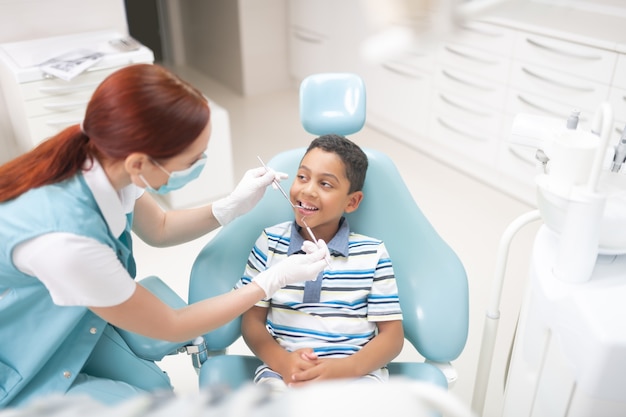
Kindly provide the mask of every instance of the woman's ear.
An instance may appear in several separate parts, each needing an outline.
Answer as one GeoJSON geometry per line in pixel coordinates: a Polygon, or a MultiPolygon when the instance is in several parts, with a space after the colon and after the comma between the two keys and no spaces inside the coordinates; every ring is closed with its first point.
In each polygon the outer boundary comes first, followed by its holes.
{"type": "Polygon", "coordinates": [[[124,163],[125,170],[131,175],[138,175],[142,173],[146,169],[146,165],[150,163],[150,159],[146,154],[137,152],[130,154],[125,158],[124,163]]]}
{"type": "Polygon", "coordinates": [[[359,206],[364,196],[363,192],[361,191],[356,191],[354,192],[348,196],[348,202],[345,208],[344,209],[345,213],[350,213],[356,210],[359,206]]]}

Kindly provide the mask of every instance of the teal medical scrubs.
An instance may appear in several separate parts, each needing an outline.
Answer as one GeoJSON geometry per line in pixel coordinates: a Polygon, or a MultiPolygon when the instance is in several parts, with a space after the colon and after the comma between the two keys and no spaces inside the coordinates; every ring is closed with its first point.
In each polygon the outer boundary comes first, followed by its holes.
{"type": "Polygon", "coordinates": [[[46,288],[38,278],[20,272],[12,263],[12,251],[18,244],[46,233],[65,232],[92,238],[112,248],[131,276],[135,277],[135,265],[133,257],[130,230],[133,215],[128,213],[126,228],[119,237],[113,235],[81,173],[65,181],[31,190],[16,198],[0,204],[0,407],[18,407],[44,395],[76,392],[87,393],[105,402],[122,400],[144,391],[171,389],[169,378],[155,363],[137,357],[128,347],[115,329],[85,307],[55,306],[46,288]],[[110,387],[101,390],[103,385],[110,387]]]}

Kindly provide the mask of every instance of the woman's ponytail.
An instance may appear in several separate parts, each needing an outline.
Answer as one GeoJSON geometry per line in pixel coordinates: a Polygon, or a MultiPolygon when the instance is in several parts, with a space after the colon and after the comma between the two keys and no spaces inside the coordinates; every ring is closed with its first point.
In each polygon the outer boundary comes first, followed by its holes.
{"type": "Polygon", "coordinates": [[[90,153],[89,139],[80,129],[79,124],[67,128],[56,135],[42,142],[35,148],[0,166],[0,202],[10,200],[24,193],[33,188],[62,181],[76,174],[82,167],[90,153]]]}

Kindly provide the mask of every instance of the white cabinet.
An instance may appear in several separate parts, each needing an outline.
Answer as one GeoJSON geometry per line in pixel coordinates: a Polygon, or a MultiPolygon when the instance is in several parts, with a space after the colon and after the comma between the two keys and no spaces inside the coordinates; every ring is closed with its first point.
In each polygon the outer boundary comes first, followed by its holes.
{"type": "Polygon", "coordinates": [[[390,133],[396,137],[414,146],[419,137],[423,137],[427,133],[429,118],[429,106],[432,87],[432,75],[424,64],[432,60],[432,53],[415,48],[391,59],[380,62],[361,61],[359,73],[365,81],[367,96],[367,122],[390,133]]]}
{"type": "MultiPolygon", "coordinates": [[[[534,177],[537,171],[536,150],[517,146],[509,142],[513,118],[518,112],[562,118],[564,124],[574,107],[581,111],[581,127],[588,127],[601,102],[609,101],[613,107],[615,122],[612,142],[616,143],[626,123],[626,43],[623,34],[623,20],[616,16],[596,14],[525,2],[512,2],[493,9],[479,21],[466,21],[447,36],[429,44],[428,48],[410,45],[402,49],[393,44],[396,54],[375,62],[357,56],[357,71],[365,81],[368,97],[367,124],[435,157],[443,155],[442,161],[531,204],[535,204],[534,177]]],[[[344,2],[292,0],[292,27],[303,28],[302,37],[317,35],[308,47],[291,42],[292,75],[296,78],[315,72],[335,71],[350,67],[350,62],[370,34],[365,10],[383,10],[383,1],[349,0],[344,2]],[[334,30],[346,26],[357,29],[345,31],[344,40],[334,30]],[[353,14],[347,13],[345,4],[351,4],[353,14]]],[[[402,27],[402,21],[394,21],[389,27],[402,27]]]]}
{"type": "Polygon", "coordinates": [[[502,109],[506,100],[506,87],[509,77],[511,62],[510,54],[513,41],[513,34],[505,28],[491,27],[477,22],[459,27],[457,31],[440,45],[437,57],[437,73],[435,77],[435,91],[432,102],[430,132],[431,139],[441,144],[453,152],[456,164],[462,165],[464,159],[469,158],[490,167],[495,167],[502,122],[502,109]]]}
{"type": "Polygon", "coordinates": [[[96,86],[107,76],[121,67],[136,63],[152,63],[154,59],[152,51],[143,46],[131,51],[122,51],[115,48],[108,42],[125,37],[117,32],[91,32],[86,33],[10,43],[0,44],[0,80],[4,97],[15,136],[21,151],[26,151],[48,137],[68,126],[78,123],[82,120],[87,103],[96,86]],[[40,68],[40,64],[52,58],[81,49],[93,50],[104,54],[101,60],[86,71],[69,81],[65,81],[45,74],[40,68]]]}
{"type": "MultiPolygon", "coordinates": [[[[526,113],[561,118],[564,124],[571,111],[575,109],[581,111],[580,120],[581,127],[588,129],[594,114],[602,102],[607,101],[610,94],[610,83],[618,56],[616,52],[551,37],[523,32],[519,32],[516,41],[513,66],[505,110],[507,115],[505,128],[508,133],[514,116],[519,113],[526,113]]],[[[498,166],[500,171],[526,184],[530,187],[534,187],[534,177],[536,170],[535,149],[524,148],[505,141],[501,142],[498,166]]]]}
{"type": "Polygon", "coordinates": [[[332,58],[333,49],[331,45],[334,39],[334,31],[332,19],[333,0],[318,0],[314,1],[304,0],[291,0],[288,5],[289,17],[288,35],[290,59],[290,73],[298,82],[313,73],[335,70],[335,63],[332,58]]]}
{"type": "MultiPolygon", "coordinates": [[[[366,0],[343,0],[339,1],[329,0],[288,0],[288,12],[289,20],[288,24],[289,58],[290,73],[293,79],[298,83],[309,75],[321,72],[354,72],[358,70],[358,64],[361,41],[368,36],[371,29],[370,21],[367,15],[366,0]]],[[[380,2],[389,0],[375,0],[380,2]]]]}

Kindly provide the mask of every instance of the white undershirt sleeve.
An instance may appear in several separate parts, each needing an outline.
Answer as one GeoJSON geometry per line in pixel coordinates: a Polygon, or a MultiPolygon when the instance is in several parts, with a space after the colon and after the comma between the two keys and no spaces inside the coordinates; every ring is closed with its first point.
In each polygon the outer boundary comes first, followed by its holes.
{"type": "Polygon", "coordinates": [[[48,289],[55,304],[63,306],[82,306],[105,307],[117,305],[129,299],[135,291],[136,284],[117,257],[112,248],[94,239],[69,233],[49,233],[21,243],[13,250],[13,263],[20,271],[38,278],[48,289]]]}

